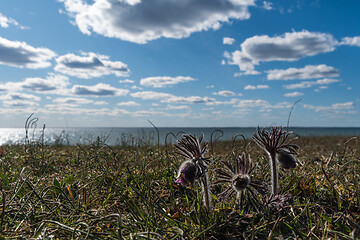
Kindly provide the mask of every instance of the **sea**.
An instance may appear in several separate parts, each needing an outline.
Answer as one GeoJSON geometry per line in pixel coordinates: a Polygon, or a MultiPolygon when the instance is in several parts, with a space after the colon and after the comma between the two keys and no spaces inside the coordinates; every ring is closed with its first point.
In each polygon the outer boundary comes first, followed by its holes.
{"type": "MultiPolygon", "coordinates": [[[[111,128],[83,128],[31,128],[27,131],[23,128],[0,128],[0,145],[9,145],[29,143],[40,143],[50,145],[60,144],[65,145],[90,144],[106,144],[112,146],[119,145],[134,146],[157,145],[162,145],[174,143],[184,134],[193,134],[197,136],[204,135],[204,141],[223,141],[228,140],[250,139],[257,129],[254,127],[221,127],[217,128],[213,127],[205,128],[172,128],[162,127],[156,128],[152,127],[138,128],[121,128],[117,127],[111,128]]],[[[285,126],[284,130],[288,131],[292,131],[294,136],[350,136],[360,136],[360,127],[289,127],[288,130],[285,126]]]]}

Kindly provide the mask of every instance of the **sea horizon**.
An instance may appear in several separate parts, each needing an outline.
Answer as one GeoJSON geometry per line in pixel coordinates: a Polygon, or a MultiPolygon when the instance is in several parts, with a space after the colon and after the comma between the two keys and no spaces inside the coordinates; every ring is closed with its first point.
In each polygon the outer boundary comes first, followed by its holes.
{"type": "MultiPolygon", "coordinates": [[[[33,141],[41,141],[45,144],[63,144],[67,145],[86,144],[90,144],[94,142],[103,143],[110,145],[153,145],[158,144],[162,145],[175,142],[182,134],[193,134],[197,136],[204,135],[205,141],[215,141],[213,140],[223,141],[237,139],[241,138],[250,139],[255,131],[257,127],[155,127],[77,127],[45,127],[37,126],[37,128],[32,128],[28,129],[28,140],[33,141]]],[[[287,131],[292,131],[294,136],[306,137],[307,136],[360,136],[360,127],[295,127],[282,127],[287,131]]],[[[25,128],[0,128],[0,145],[13,144],[20,144],[25,143],[26,135],[25,128]]],[[[271,127],[265,127],[266,130],[271,127]]]]}

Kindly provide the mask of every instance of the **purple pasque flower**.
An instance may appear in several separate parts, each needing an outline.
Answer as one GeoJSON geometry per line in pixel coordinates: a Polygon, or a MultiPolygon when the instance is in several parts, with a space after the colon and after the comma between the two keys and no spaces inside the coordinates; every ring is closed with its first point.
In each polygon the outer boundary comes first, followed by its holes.
{"type": "Polygon", "coordinates": [[[251,174],[256,167],[252,164],[250,156],[246,157],[245,153],[235,158],[234,164],[227,161],[222,161],[224,167],[215,169],[217,181],[216,179],[215,184],[225,183],[229,185],[222,193],[218,194],[225,199],[229,198],[233,193],[237,194],[236,198],[239,199],[240,197],[246,190],[250,192],[253,197],[254,195],[254,190],[259,193],[263,193],[263,184],[259,181],[251,179],[251,174]]]}
{"type": "Polygon", "coordinates": [[[270,131],[271,132],[266,131],[265,128],[261,129],[258,127],[256,132],[252,137],[255,142],[268,153],[271,154],[275,154],[281,152],[283,152],[289,154],[297,154],[297,149],[299,149],[300,148],[296,145],[291,143],[293,141],[286,142],[289,136],[292,132],[285,132],[280,126],[279,130],[277,127],[272,127],[270,131]]]}
{"type": "Polygon", "coordinates": [[[195,171],[195,179],[202,177],[207,171],[208,166],[210,163],[210,157],[203,157],[208,151],[208,142],[203,142],[203,135],[201,135],[198,140],[195,136],[188,134],[184,134],[182,138],[175,144],[176,152],[187,159],[180,165],[179,172],[180,174],[182,171],[182,169],[187,170],[187,168],[192,169],[192,173],[188,173],[190,177],[195,171]],[[191,167],[189,167],[195,165],[196,171],[191,167]]]}
{"type": "Polygon", "coordinates": [[[194,183],[197,172],[197,168],[193,160],[185,160],[180,166],[178,171],[176,183],[180,183],[183,186],[185,186],[189,184],[189,182],[192,186],[194,183]]]}
{"type": "Polygon", "coordinates": [[[297,168],[296,167],[296,166],[298,162],[294,156],[294,155],[285,151],[282,150],[277,153],[276,152],[276,157],[278,161],[281,164],[279,165],[285,169],[297,168]]]}
{"type": "Polygon", "coordinates": [[[182,138],[179,140],[175,146],[178,154],[186,158],[186,160],[180,165],[176,182],[186,186],[189,182],[193,184],[196,178],[200,182],[202,189],[204,204],[209,211],[211,208],[211,196],[209,188],[208,172],[208,166],[210,163],[210,157],[203,156],[208,152],[208,143],[203,141],[203,135],[201,135],[198,140],[195,136],[188,134],[184,134],[182,138]]]}
{"type": "Polygon", "coordinates": [[[257,127],[257,132],[253,135],[252,139],[262,148],[268,153],[271,172],[272,188],[272,194],[277,196],[278,192],[278,162],[284,169],[295,168],[297,161],[294,156],[297,154],[298,145],[292,144],[292,140],[287,141],[289,136],[291,132],[286,133],[282,128],[272,127],[269,133],[267,130],[258,128],[257,127]]]}

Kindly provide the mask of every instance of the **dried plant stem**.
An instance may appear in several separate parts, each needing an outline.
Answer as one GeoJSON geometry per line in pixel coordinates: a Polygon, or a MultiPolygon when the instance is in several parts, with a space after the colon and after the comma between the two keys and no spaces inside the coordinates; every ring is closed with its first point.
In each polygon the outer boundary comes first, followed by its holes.
{"type": "Polygon", "coordinates": [[[205,207],[209,210],[211,210],[211,199],[209,187],[209,179],[207,171],[202,178],[201,177],[201,181],[200,179],[202,190],[203,195],[203,199],[205,207]]]}
{"type": "Polygon", "coordinates": [[[272,189],[272,193],[274,196],[278,195],[278,176],[279,178],[278,171],[278,163],[277,165],[276,160],[275,153],[271,153],[270,155],[269,153],[269,158],[271,171],[271,175],[272,189]]]}

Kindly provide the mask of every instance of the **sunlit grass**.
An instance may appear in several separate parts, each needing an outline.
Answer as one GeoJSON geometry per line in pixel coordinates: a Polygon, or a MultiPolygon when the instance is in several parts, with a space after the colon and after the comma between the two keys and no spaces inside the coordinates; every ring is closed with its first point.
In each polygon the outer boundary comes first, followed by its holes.
{"type": "Polygon", "coordinates": [[[173,146],[107,146],[99,142],[89,145],[67,146],[47,146],[38,141],[29,141],[24,145],[5,146],[1,147],[0,175],[1,183],[0,235],[7,239],[171,239],[282,239],[353,239],[360,230],[360,149],[359,138],[341,137],[301,137],[294,142],[300,147],[298,158],[299,163],[296,169],[280,170],[279,175],[280,186],[279,191],[280,196],[287,194],[286,203],[278,205],[276,210],[268,201],[268,195],[256,196],[258,204],[244,199],[240,210],[234,197],[223,200],[217,197],[228,186],[212,185],[217,178],[213,170],[222,166],[220,160],[230,160],[244,152],[250,155],[255,168],[252,174],[252,179],[269,184],[271,182],[267,156],[254,142],[237,139],[237,142],[213,142],[209,144],[213,162],[208,169],[213,205],[212,211],[203,206],[200,186],[196,184],[192,187],[185,187],[175,183],[178,168],[184,159],[176,154],[173,146]]]}

